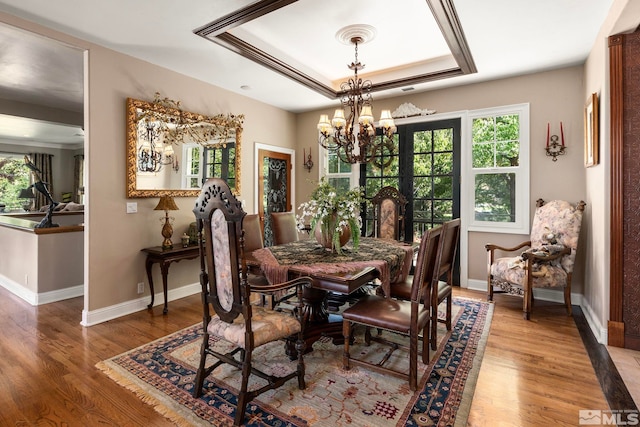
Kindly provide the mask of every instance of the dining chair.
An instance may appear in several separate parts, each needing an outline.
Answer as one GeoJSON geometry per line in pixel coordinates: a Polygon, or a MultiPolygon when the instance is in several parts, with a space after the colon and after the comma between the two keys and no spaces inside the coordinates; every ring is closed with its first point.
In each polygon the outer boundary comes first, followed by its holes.
{"type": "Polygon", "coordinates": [[[371,200],[374,209],[375,237],[388,239],[401,240],[402,236],[404,222],[405,208],[408,200],[395,188],[391,186],[385,186],[376,193],[371,200]]]}
{"type": "MultiPolygon", "coordinates": [[[[263,234],[258,214],[248,214],[243,218],[242,226],[244,233],[244,253],[249,254],[258,249],[262,249],[264,246],[263,234]]],[[[250,268],[248,275],[248,282],[255,288],[267,286],[269,283],[265,276],[260,272],[252,272],[250,268]]],[[[260,294],[259,303],[263,306],[267,304],[267,296],[264,294],[260,294]]],[[[273,307],[273,301],[270,302],[272,309],[273,307]]]]}
{"type": "MultiPolygon", "coordinates": [[[[234,425],[242,425],[248,402],[266,391],[279,387],[290,379],[297,378],[300,390],[305,388],[305,368],[303,358],[305,345],[303,337],[304,323],[301,318],[303,309],[301,303],[293,313],[285,313],[250,304],[252,287],[247,278],[247,266],[244,254],[244,241],[242,222],[246,214],[225,181],[218,178],[211,178],[204,185],[193,209],[196,218],[199,235],[200,263],[201,271],[200,275],[203,309],[203,338],[193,394],[194,398],[200,397],[212,384],[205,385],[205,380],[218,366],[227,363],[241,371],[241,384],[238,390],[237,406],[235,412],[234,425]],[[296,335],[297,365],[294,371],[282,376],[268,374],[258,369],[253,363],[253,351],[258,347],[296,335]],[[222,348],[210,341],[210,337],[215,337],[233,345],[233,349],[223,354],[222,348]],[[249,378],[253,373],[267,382],[256,388],[248,389],[249,378]]],[[[294,280],[262,287],[259,292],[272,292],[295,287],[301,302],[302,287],[314,281],[308,277],[301,277],[294,280]]]]}
{"type": "Polygon", "coordinates": [[[504,247],[493,244],[486,244],[488,275],[487,273],[488,301],[493,300],[494,293],[505,293],[523,297],[523,318],[529,321],[533,303],[533,289],[561,287],[564,291],[564,301],[568,315],[572,315],[571,298],[571,287],[572,275],[579,238],[585,202],[581,201],[575,206],[564,200],[555,200],[547,203],[538,198],[529,240],[512,247],[504,247]],[[503,253],[522,251],[518,256],[496,257],[497,250],[503,253]]]}
{"type": "Polygon", "coordinates": [[[243,222],[244,238],[244,249],[246,253],[252,252],[255,250],[264,248],[264,242],[262,230],[258,214],[247,214],[244,218],[243,222]]]}
{"type": "Polygon", "coordinates": [[[453,276],[456,257],[460,236],[461,220],[458,218],[445,222],[442,226],[442,232],[438,258],[436,266],[436,273],[437,279],[434,283],[431,294],[431,332],[430,336],[431,346],[433,350],[437,350],[437,323],[441,322],[445,324],[447,331],[451,331],[452,313],[452,300],[453,276]],[[439,319],[438,307],[446,299],[446,310],[444,319],[439,319]]]}
{"type": "Polygon", "coordinates": [[[411,296],[409,301],[399,300],[376,295],[368,295],[343,312],[343,331],[344,341],[343,366],[345,370],[349,370],[352,363],[408,380],[411,390],[416,390],[418,381],[417,366],[419,334],[422,334],[422,363],[429,364],[429,348],[430,304],[428,296],[433,282],[442,228],[438,226],[427,231],[423,236],[418,252],[415,274],[412,279],[411,296]],[[369,345],[372,340],[388,345],[389,350],[378,364],[359,359],[352,358],[349,352],[354,324],[365,325],[365,344],[369,345]],[[383,366],[397,348],[401,348],[409,352],[409,371],[383,366]],[[409,346],[380,336],[372,337],[370,331],[372,327],[409,337],[409,346]]]}
{"type": "Polygon", "coordinates": [[[298,232],[295,215],[293,212],[271,212],[271,220],[274,245],[278,245],[298,241],[299,237],[298,232]]]}

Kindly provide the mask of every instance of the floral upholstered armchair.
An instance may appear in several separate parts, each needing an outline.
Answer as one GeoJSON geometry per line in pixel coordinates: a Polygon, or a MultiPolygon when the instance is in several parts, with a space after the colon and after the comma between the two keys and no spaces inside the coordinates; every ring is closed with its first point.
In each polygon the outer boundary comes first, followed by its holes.
{"type": "Polygon", "coordinates": [[[488,261],[488,300],[493,300],[493,293],[506,293],[523,297],[523,317],[529,320],[533,302],[533,289],[562,287],[564,291],[564,301],[569,315],[571,315],[571,281],[585,203],[581,201],[575,207],[566,201],[555,200],[545,204],[543,200],[539,198],[532,226],[530,240],[511,248],[490,244],[486,245],[488,261]],[[496,251],[514,252],[522,250],[518,256],[496,258],[496,251]]]}

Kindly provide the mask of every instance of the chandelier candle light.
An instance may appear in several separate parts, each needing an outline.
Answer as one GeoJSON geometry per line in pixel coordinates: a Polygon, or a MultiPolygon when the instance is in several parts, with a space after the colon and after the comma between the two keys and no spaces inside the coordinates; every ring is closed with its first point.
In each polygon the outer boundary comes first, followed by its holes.
{"type": "Polygon", "coordinates": [[[324,148],[330,151],[336,152],[341,161],[348,163],[369,163],[376,157],[385,154],[392,154],[394,149],[393,136],[396,129],[390,110],[383,110],[378,124],[382,131],[382,137],[376,137],[376,128],[374,122],[372,107],[372,98],[370,92],[372,84],[370,80],[363,80],[358,77],[358,71],[363,69],[364,65],[358,61],[358,45],[370,41],[375,32],[374,28],[363,25],[345,27],[335,35],[339,40],[343,34],[351,35],[349,40],[355,47],[355,60],[347,67],[354,71],[354,77],[341,84],[341,102],[344,108],[336,109],[333,118],[330,123],[327,114],[321,114],[317,127],[319,134],[319,144],[324,148]],[[344,116],[346,108],[349,116],[344,116]]]}

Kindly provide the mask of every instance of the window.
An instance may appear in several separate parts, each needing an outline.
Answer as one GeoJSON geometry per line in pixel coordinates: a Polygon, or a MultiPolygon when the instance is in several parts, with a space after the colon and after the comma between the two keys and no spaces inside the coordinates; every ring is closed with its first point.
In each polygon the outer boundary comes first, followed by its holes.
{"type": "Polygon", "coordinates": [[[12,211],[22,209],[27,202],[23,199],[18,198],[21,189],[26,189],[30,184],[30,170],[25,166],[24,159],[24,155],[20,154],[16,154],[0,153],[0,205],[5,204],[4,211],[12,211]]]}
{"type": "Polygon", "coordinates": [[[196,144],[183,144],[183,150],[182,157],[184,160],[182,180],[182,188],[189,189],[200,189],[202,185],[201,180],[201,164],[202,152],[203,150],[201,146],[196,144]]]}
{"type": "Polygon", "coordinates": [[[341,160],[338,156],[336,150],[324,150],[325,154],[324,158],[325,162],[324,175],[328,183],[333,186],[339,191],[347,191],[356,186],[355,178],[352,172],[352,165],[341,160]]]}
{"type": "Polygon", "coordinates": [[[195,143],[184,143],[182,150],[183,167],[182,170],[182,188],[187,189],[200,189],[204,182],[211,177],[219,177],[227,181],[231,188],[234,188],[236,179],[235,164],[235,143],[229,143],[225,145],[217,145],[208,147],[204,147],[195,143]]]}
{"type": "Polygon", "coordinates": [[[236,154],[235,143],[228,143],[224,145],[218,145],[204,148],[203,155],[204,162],[202,166],[204,175],[203,180],[213,177],[218,177],[224,179],[232,189],[236,187],[236,172],[235,168],[236,162],[236,154]]]}
{"type": "Polygon", "coordinates": [[[466,211],[469,216],[469,230],[529,234],[529,104],[519,105],[472,111],[468,116],[468,132],[466,153],[468,161],[469,184],[465,187],[468,193],[466,211]]]}

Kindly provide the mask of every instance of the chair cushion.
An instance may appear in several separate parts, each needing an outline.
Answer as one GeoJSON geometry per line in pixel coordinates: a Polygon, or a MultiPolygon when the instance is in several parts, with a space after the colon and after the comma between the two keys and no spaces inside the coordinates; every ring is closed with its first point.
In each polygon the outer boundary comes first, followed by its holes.
{"type": "MultiPolygon", "coordinates": [[[[367,295],[352,306],[348,308],[342,313],[343,319],[371,326],[404,333],[408,333],[411,326],[411,302],[382,297],[374,295],[367,295]]],[[[424,310],[421,305],[419,309],[418,322],[418,327],[422,329],[429,317],[429,310],[424,310]]]]}
{"type": "MultiPolygon", "coordinates": [[[[252,307],[252,316],[251,323],[254,336],[254,346],[257,347],[270,342],[285,338],[300,331],[302,327],[296,318],[287,313],[282,313],[256,306],[252,307]]],[[[233,323],[229,323],[222,321],[217,315],[212,317],[208,325],[207,330],[209,334],[219,337],[240,347],[245,348],[245,320],[242,316],[238,316],[233,323]]]]}
{"type": "Polygon", "coordinates": [[[439,281],[438,284],[438,301],[441,301],[451,295],[452,291],[452,286],[447,283],[447,282],[443,281],[439,281]]]}
{"type": "MultiPolygon", "coordinates": [[[[496,284],[503,282],[507,282],[513,285],[521,287],[523,286],[525,275],[524,262],[520,256],[515,257],[505,257],[496,259],[491,267],[491,274],[496,284]]],[[[534,288],[541,288],[566,286],[567,282],[567,274],[561,266],[547,264],[541,265],[534,264],[534,275],[532,283],[534,288]]]]}

